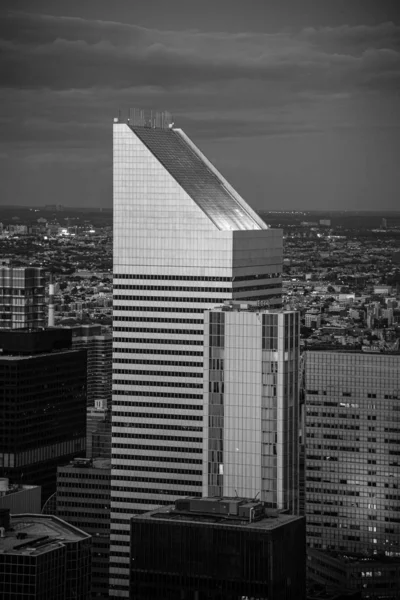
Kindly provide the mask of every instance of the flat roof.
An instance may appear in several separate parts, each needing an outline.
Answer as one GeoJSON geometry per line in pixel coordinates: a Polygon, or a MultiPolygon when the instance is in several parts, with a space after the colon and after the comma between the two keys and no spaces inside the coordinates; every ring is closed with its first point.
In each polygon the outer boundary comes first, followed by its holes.
{"type": "Polygon", "coordinates": [[[111,458],[98,457],[91,459],[76,459],[72,460],[69,464],[59,467],[59,470],[72,469],[78,471],[83,471],[88,469],[93,470],[93,469],[106,470],[111,470],[111,458]]]}
{"type": "Polygon", "coordinates": [[[265,515],[262,519],[256,521],[248,522],[244,519],[233,518],[227,515],[219,514],[213,514],[177,511],[174,505],[159,508],[140,515],[133,516],[131,520],[159,521],[170,522],[195,523],[220,526],[239,529],[272,531],[286,524],[304,519],[304,517],[279,513],[278,511],[267,511],[265,515]]]}
{"type": "Polygon", "coordinates": [[[0,362],[7,361],[13,362],[14,361],[21,361],[33,359],[41,359],[45,357],[58,355],[63,354],[74,354],[79,353],[86,352],[86,348],[69,348],[67,349],[55,349],[51,351],[47,351],[38,353],[27,354],[15,355],[2,354],[0,350],[0,362]]]}
{"type": "Polygon", "coordinates": [[[11,529],[5,532],[5,537],[0,537],[0,554],[16,554],[20,555],[25,554],[35,556],[52,550],[59,544],[66,544],[92,538],[89,534],[52,515],[30,514],[20,514],[18,515],[10,515],[10,525],[11,529]],[[22,538],[16,536],[19,534],[27,534],[22,538]]]}

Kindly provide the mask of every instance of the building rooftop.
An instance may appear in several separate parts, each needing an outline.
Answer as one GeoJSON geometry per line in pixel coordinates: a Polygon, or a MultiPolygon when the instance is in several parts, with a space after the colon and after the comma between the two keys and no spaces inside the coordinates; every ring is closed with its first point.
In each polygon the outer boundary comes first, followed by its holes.
{"type": "Polygon", "coordinates": [[[243,303],[239,302],[227,302],[223,305],[211,308],[208,312],[248,312],[274,314],[292,313],[297,312],[295,309],[291,310],[287,310],[283,308],[270,308],[268,305],[269,300],[262,300],[260,301],[248,301],[243,303]]]}
{"type": "Polygon", "coordinates": [[[5,530],[5,536],[0,538],[0,554],[16,554],[31,555],[35,556],[50,551],[60,544],[75,542],[85,539],[90,539],[91,536],[79,529],[52,515],[21,514],[19,515],[11,515],[10,524],[10,528],[5,530]]]}
{"type": "Polygon", "coordinates": [[[72,460],[69,464],[59,468],[66,469],[64,468],[87,469],[96,469],[111,470],[111,458],[106,458],[98,457],[96,458],[76,458],[72,460]]]}
{"type": "Polygon", "coordinates": [[[181,130],[170,128],[166,129],[133,125],[129,127],[200,208],[216,226],[219,230],[257,230],[268,229],[268,227],[252,208],[248,205],[181,130]]]}
{"type": "Polygon", "coordinates": [[[175,501],[175,505],[158,508],[141,515],[136,515],[133,519],[146,520],[153,519],[171,522],[187,522],[226,526],[243,529],[243,528],[270,531],[278,528],[285,524],[304,518],[294,515],[284,514],[277,511],[264,509],[263,504],[256,500],[234,497],[211,497],[207,498],[186,498],[175,501]]]}
{"type": "Polygon", "coordinates": [[[33,489],[41,488],[41,486],[31,485],[25,485],[18,483],[9,483],[7,478],[0,478],[0,498],[9,495],[26,491],[33,489]]]}

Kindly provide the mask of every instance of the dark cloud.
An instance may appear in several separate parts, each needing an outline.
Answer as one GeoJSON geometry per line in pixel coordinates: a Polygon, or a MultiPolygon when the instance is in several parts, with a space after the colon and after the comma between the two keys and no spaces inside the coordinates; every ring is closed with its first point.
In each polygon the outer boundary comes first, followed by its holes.
{"type": "Polygon", "coordinates": [[[297,34],[205,33],[190,31],[161,31],[112,22],[91,21],[78,18],[54,17],[21,13],[11,13],[0,21],[0,46],[3,57],[0,74],[3,85],[12,87],[65,89],[98,87],[125,88],[135,85],[158,86],[167,89],[195,83],[245,79],[290,85],[300,89],[322,89],[347,87],[365,83],[366,74],[371,72],[371,86],[377,72],[383,70],[399,70],[399,52],[400,28],[390,23],[372,27],[348,27],[308,29],[297,34]]]}
{"type": "MultiPolygon", "coordinates": [[[[27,189],[40,183],[40,190],[46,190],[45,178],[50,177],[52,194],[64,169],[74,175],[65,181],[66,189],[96,189],[103,205],[110,202],[111,123],[118,110],[134,106],[169,109],[174,114],[176,123],[214,154],[217,164],[235,162],[241,167],[232,169],[234,183],[236,173],[247,173],[250,187],[253,175],[261,185],[264,174],[262,144],[269,149],[269,165],[277,164],[271,145],[292,137],[298,152],[310,152],[319,162],[318,144],[325,148],[325,156],[330,156],[329,137],[339,149],[339,135],[344,135],[343,155],[361,161],[364,145],[357,146],[351,133],[371,144],[370,130],[390,132],[400,124],[400,110],[396,101],[400,85],[400,27],[390,22],[380,24],[310,28],[273,33],[166,30],[110,21],[14,12],[0,16],[0,83],[2,98],[2,112],[0,118],[0,180],[8,181],[10,172],[15,176],[6,193],[8,199],[14,188],[23,192],[24,173],[27,189]],[[250,140],[257,152],[247,151],[233,160],[234,150],[250,140]],[[87,174],[96,178],[96,188],[85,184],[87,174]]],[[[392,156],[394,150],[381,143],[381,154],[392,156]]],[[[279,161],[291,153],[285,148],[279,161]]],[[[330,162],[319,166],[328,171],[330,162]]],[[[287,170],[297,170],[294,161],[287,170]]]]}

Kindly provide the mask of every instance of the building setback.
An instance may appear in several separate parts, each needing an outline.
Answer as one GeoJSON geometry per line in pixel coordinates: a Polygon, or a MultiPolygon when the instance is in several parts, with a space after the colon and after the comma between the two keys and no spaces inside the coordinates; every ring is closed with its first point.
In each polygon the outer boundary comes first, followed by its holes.
{"type": "Polygon", "coordinates": [[[0,538],[0,599],[8,600],[87,600],[90,587],[91,536],[86,533],[53,516],[30,514],[12,515],[12,519],[4,509],[0,513],[0,529],[3,528],[0,538]]]}
{"type": "Polygon", "coordinates": [[[45,317],[45,277],[43,269],[32,267],[12,267],[0,266],[0,329],[20,329],[24,328],[35,329],[45,326],[46,322],[45,317]]]}
{"type": "Polygon", "coordinates": [[[298,499],[299,390],[298,378],[299,368],[299,317],[298,312],[260,309],[253,305],[236,303],[205,312],[204,377],[204,439],[203,496],[238,496],[256,497],[270,507],[298,513],[298,499]]]}
{"type": "Polygon", "coordinates": [[[71,350],[71,333],[65,330],[44,330],[35,332],[0,332],[0,347],[2,351],[0,359],[0,476],[9,478],[12,483],[17,483],[42,486],[42,503],[55,491],[57,466],[85,453],[86,433],[86,350],[71,350]]]}
{"type": "Polygon", "coordinates": [[[236,192],[186,135],[178,129],[116,120],[114,126],[114,230],[112,459],[110,597],[126,597],[129,574],[129,517],[162,505],[170,505],[178,496],[201,495],[203,447],[203,312],[228,300],[263,300],[276,307],[281,305],[282,231],[270,229],[236,192]]]}
{"type": "Polygon", "coordinates": [[[275,512],[266,513],[261,502],[234,497],[228,498],[178,499],[174,505],[131,518],[131,569],[130,598],[137,600],[154,600],[160,598],[167,600],[222,599],[252,598],[282,600],[303,600],[305,596],[305,529],[304,518],[279,514],[275,512]]]}

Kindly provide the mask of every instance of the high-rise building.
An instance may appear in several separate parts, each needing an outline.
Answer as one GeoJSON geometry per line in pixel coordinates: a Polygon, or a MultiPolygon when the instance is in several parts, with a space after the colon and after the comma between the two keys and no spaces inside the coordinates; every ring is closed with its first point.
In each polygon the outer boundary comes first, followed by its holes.
{"type": "Polygon", "coordinates": [[[397,514],[400,508],[400,498],[397,491],[397,481],[400,477],[400,353],[377,354],[358,351],[337,351],[307,350],[305,382],[306,388],[306,502],[308,544],[313,547],[348,552],[375,553],[379,552],[400,557],[400,522],[397,514]]]}
{"type": "Polygon", "coordinates": [[[107,409],[96,407],[87,407],[87,429],[86,452],[86,458],[111,458],[111,407],[107,409]]]}
{"type": "Polygon", "coordinates": [[[110,536],[110,495],[111,463],[110,459],[75,459],[68,465],[59,467],[57,473],[56,511],[57,516],[88,533],[92,536],[91,599],[108,599],[109,558],[110,536]]]}
{"type": "Polygon", "coordinates": [[[0,599],[8,600],[87,600],[89,596],[90,584],[91,536],[79,529],[53,516],[26,513],[26,514],[11,515],[4,508],[0,513],[0,599]]]}
{"type": "Polygon", "coordinates": [[[305,600],[305,530],[304,517],[284,515],[273,511],[265,512],[262,502],[235,497],[231,498],[201,498],[176,500],[175,506],[165,507],[131,518],[131,569],[130,598],[137,600],[154,600],[160,598],[167,600],[222,599],[252,598],[282,600],[305,600]]]}
{"type": "Polygon", "coordinates": [[[0,266],[0,329],[20,329],[24,328],[35,329],[45,326],[46,322],[45,315],[45,277],[43,269],[32,267],[14,267],[0,266]]]}
{"type": "Polygon", "coordinates": [[[129,519],[131,515],[169,504],[178,496],[201,494],[202,481],[203,385],[203,312],[228,300],[257,300],[273,307],[281,305],[282,232],[268,227],[181,130],[167,125],[164,118],[157,118],[150,124],[134,120],[127,123],[117,119],[114,125],[114,240],[113,369],[111,531],[111,597],[126,596],[129,576],[129,519]]]}
{"type": "Polygon", "coordinates": [[[306,408],[306,488],[307,542],[312,549],[343,554],[364,557],[373,556],[400,560],[400,497],[399,493],[400,463],[400,352],[372,353],[357,351],[310,350],[306,352],[305,366],[306,408]]]}
{"type": "Polygon", "coordinates": [[[232,303],[206,312],[204,324],[205,333],[204,354],[204,435],[203,496],[235,496],[256,497],[270,507],[297,513],[299,498],[298,482],[299,408],[299,314],[293,311],[273,310],[263,310],[249,304],[232,303]]]}
{"type": "Polygon", "coordinates": [[[68,330],[52,329],[37,331],[0,331],[0,476],[9,478],[11,482],[42,486],[42,502],[55,492],[57,466],[85,453],[86,433],[86,350],[71,350],[71,334],[68,330]]]}
{"type": "Polygon", "coordinates": [[[111,405],[112,389],[112,333],[102,333],[102,326],[98,324],[92,324],[90,325],[79,325],[70,327],[72,334],[72,348],[83,348],[87,349],[87,405],[91,407],[98,405],[101,400],[101,407],[105,409],[111,405]]]}

